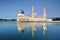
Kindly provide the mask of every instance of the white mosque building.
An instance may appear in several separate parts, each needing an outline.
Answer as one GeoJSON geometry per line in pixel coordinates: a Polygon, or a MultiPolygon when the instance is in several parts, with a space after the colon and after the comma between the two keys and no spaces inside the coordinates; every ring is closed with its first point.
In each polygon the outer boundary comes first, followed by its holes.
{"type": "Polygon", "coordinates": [[[32,16],[24,16],[24,10],[20,9],[18,13],[17,20],[18,21],[22,22],[25,21],[49,21],[49,22],[53,20],[51,19],[47,19],[46,16],[47,16],[46,12],[46,8],[44,8],[44,12],[43,17],[41,16],[37,16],[34,11],[34,6],[32,6],[32,16]]]}

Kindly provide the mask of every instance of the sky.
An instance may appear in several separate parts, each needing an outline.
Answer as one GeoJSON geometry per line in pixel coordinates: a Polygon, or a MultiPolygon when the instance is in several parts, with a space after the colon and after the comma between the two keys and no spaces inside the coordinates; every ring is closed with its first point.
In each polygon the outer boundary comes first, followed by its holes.
{"type": "Polygon", "coordinates": [[[44,9],[43,11],[44,7],[46,7],[46,10],[47,18],[51,18],[60,17],[60,0],[0,0],[0,18],[4,18],[8,19],[6,18],[10,19],[17,18],[18,11],[19,9],[23,9],[24,11],[24,15],[27,16],[31,16],[32,12],[32,5],[34,5],[35,9],[35,13],[39,16],[43,16],[44,11],[43,13],[44,9]]]}

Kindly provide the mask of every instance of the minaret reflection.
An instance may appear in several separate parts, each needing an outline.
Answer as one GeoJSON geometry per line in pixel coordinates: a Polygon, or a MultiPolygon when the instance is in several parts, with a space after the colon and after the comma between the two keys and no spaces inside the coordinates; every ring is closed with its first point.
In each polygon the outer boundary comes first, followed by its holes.
{"type": "Polygon", "coordinates": [[[24,29],[27,28],[29,29],[26,31],[30,31],[30,27],[32,31],[32,38],[34,38],[34,34],[36,30],[37,27],[42,27],[43,29],[43,34],[45,37],[47,28],[46,25],[46,23],[41,23],[31,22],[33,23],[29,22],[17,22],[17,24],[18,32],[23,33],[24,33],[24,29]]]}
{"type": "Polygon", "coordinates": [[[43,34],[45,37],[47,28],[46,26],[46,23],[42,23],[43,30],[43,34]]]}
{"type": "Polygon", "coordinates": [[[34,22],[31,28],[32,28],[32,38],[34,38],[34,32],[36,29],[36,24],[34,22]]]}

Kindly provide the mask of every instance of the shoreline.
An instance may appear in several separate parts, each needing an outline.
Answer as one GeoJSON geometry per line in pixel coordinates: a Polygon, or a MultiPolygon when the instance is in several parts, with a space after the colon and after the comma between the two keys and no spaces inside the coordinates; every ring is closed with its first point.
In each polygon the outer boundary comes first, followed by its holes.
{"type": "Polygon", "coordinates": [[[18,22],[36,22],[47,23],[60,23],[60,21],[15,21],[18,22]]]}
{"type": "Polygon", "coordinates": [[[38,22],[49,23],[60,23],[60,21],[0,21],[1,22],[38,22]]]}

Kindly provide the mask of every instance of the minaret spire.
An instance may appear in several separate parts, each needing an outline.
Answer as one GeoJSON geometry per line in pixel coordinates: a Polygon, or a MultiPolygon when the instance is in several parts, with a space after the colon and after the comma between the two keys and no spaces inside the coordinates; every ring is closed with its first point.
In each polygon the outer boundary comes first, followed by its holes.
{"type": "Polygon", "coordinates": [[[44,6],[44,13],[43,18],[46,19],[46,8],[44,6]]]}
{"type": "Polygon", "coordinates": [[[34,6],[32,6],[32,17],[34,17],[34,6]]]}

